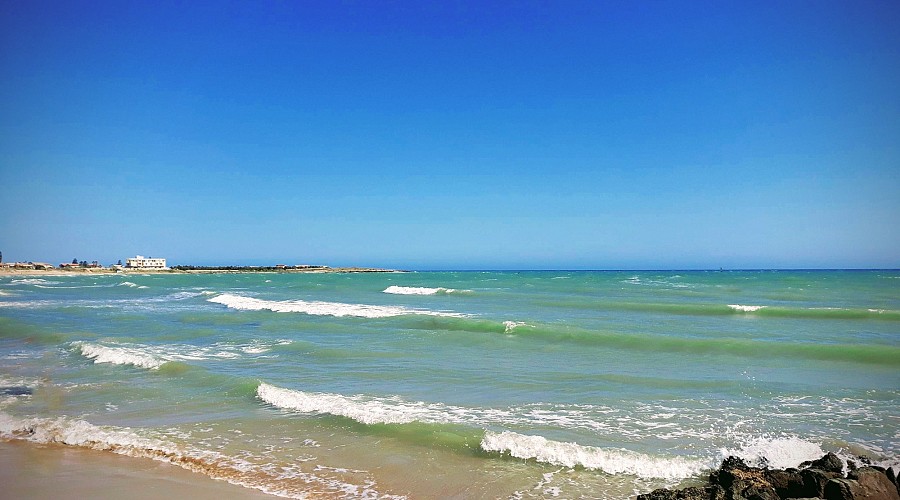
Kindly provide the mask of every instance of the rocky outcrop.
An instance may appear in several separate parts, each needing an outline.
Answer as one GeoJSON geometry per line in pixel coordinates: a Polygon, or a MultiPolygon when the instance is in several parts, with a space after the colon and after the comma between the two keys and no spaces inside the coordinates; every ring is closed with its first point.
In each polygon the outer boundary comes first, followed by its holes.
{"type": "Polygon", "coordinates": [[[646,494],[638,495],[637,500],[801,500],[809,499],[830,500],[900,500],[900,480],[896,471],[868,465],[860,467],[850,460],[847,465],[848,474],[844,476],[844,462],[831,452],[819,459],[801,464],[801,468],[775,469],[749,466],[738,457],[727,457],[719,468],[711,473],[707,486],[685,488],[680,490],[658,489],[646,494]]]}

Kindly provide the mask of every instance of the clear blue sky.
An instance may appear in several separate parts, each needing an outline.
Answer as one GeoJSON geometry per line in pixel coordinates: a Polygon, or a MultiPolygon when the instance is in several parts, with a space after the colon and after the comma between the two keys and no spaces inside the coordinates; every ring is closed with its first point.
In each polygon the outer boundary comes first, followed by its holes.
{"type": "Polygon", "coordinates": [[[108,263],[138,254],[169,258],[170,264],[291,264],[368,265],[418,269],[547,268],[900,267],[900,3],[895,1],[683,2],[628,1],[544,2],[113,2],[0,1],[0,248],[5,260],[69,261],[74,257],[108,263]]]}

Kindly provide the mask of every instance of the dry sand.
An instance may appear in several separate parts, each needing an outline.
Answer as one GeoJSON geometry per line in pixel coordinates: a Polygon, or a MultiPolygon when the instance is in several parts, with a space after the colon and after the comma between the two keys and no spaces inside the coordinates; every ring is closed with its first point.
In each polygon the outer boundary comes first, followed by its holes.
{"type": "Polygon", "coordinates": [[[190,498],[196,500],[232,499],[269,500],[276,498],[254,490],[214,480],[172,465],[149,459],[126,457],[107,452],[80,449],[56,445],[37,445],[29,443],[0,441],[0,498],[19,499],[119,499],[137,500],[190,498]]]}

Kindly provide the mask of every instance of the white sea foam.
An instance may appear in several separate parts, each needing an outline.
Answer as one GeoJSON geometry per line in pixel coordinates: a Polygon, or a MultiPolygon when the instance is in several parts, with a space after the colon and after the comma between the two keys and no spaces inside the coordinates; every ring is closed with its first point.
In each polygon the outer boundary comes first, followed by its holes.
{"type": "Polygon", "coordinates": [[[30,418],[22,419],[0,412],[0,436],[10,439],[22,439],[43,444],[57,443],[94,449],[115,451],[124,454],[133,454],[128,451],[147,450],[156,450],[166,453],[178,453],[174,445],[159,440],[144,438],[124,429],[101,428],[85,421],[62,418],[30,418]]]}
{"type": "Polygon", "coordinates": [[[504,321],[503,324],[505,328],[504,333],[509,333],[513,332],[517,328],[523,326],[530,326],[523,322],[508,321],[504,321]]]}
{"type": "Polygon", "coordinates": [[[183,344],[156,345],[126,344],[105,345],[89,343],[80,343],[75,345],[80,349],[81,354],[97,363],[107,363],[125,365],[131,365],[142,368],[157,369],[165,363],[172,361],[198,361],[214,359],[234,359],[249,355],[259,355],[269,351],[276,345],[284,345],[292,342],[284,339],[270,342],[258,340],[254,340],[248,343],[219,342],[208,346],[198,346],[183,344]]]}
{"type": "Polygon", "coordinates": [[[40,278],[25,278],[21,279],[17,279],[13,280],[8,284],[13,285],[42,285],[55,284],[59,284],[62,282],[56,281],[47,280],[40,278]]]}
{"type": "Polygon", "coordinates": [[[644,478],[658,478],[670,480],[682,479],[696,475],[712,466],[711,461],[680,457],[662,458],[622,449],[606,449],[580,445],[576,443],[553,441],[540,436],[531,436],[508,431],[498,432],[486,431],[480,446],[486,451],[505,453],[517,458],[526,459],[533,459],[539,462],[568,467],[582,466],[587,469],[600,470],[609,474],[628,474],[644,478]]]}
{"type": "Polygon", "coordinates": [[[729,304],[728,307],[734,310],[742,312],[753,312],[757,311],[766,307],[767,306],[749,305],[729,304]]]}
{"type": "Polygon", "coordinates": [[[347,316],[369,318],[379,318],[406,315],[423,315],[453,317],[469,317],[465,314],[443,311],[436,311],[395,306],[384,306],[317,301],[290,300],[282,301],[272,301],[224,293],[207,300],[211,302],[222,304],[230,308],[241,310],[269,310],[275,312],[294,312],[312,315],[326,315],[338,317],[347,316]]]}
{"type": "Polygon", "coordinates": [[[326,413],[349,418],[365,424],[394,423],[408,423],[416,421],[431,422],[445,422],[450,420],[442,416],[441,412],[423,403],[408,403],[398,400],[388,401],[360,396],[346,396],[329,393],[311,393],[280,388],[262,382],[257,389],[257,396],[263,401],[278,407],[308,413],[326,413]]]}
{"type": "Polygon", "coordinates": [[[109,347],[96,344],[82,343],[79,347],[82,354],[86,357],[94,360],[94,363],[108,363],[120,365],[132,365],[138,367],[150,369],[157,369],[164,364],[167,360],[148,354],[140,349],[131,347],[109,347]]]}
{"type": "Polygon", "coordinates": [[[793,436],[771,437],[757,437],[750,439],[737,448],[723,448],[720,452],[720,459],[731,455],[739,457],[752,464],[761,464],[765,463],[772,467],[779,468],[796,467],[802,462],[821,458],[825,453],[820,444],[812,442],[793,436]]]}
{"type": "Polygon", "coordinates": [[[473,293],[469,290],[462,290],[440,287],[435,288],[421,287],[409,287],[392,285],[383,290],[383,293],[403,295],[431,295],[442,294],[465,293],[473,293]]]}
{"type": "Polygon", "coordinates": [[[467,407],[419,401],[407,401],[398,396],[378,397],[367,395],[356,395],[348,396],[330,393],[307,392],[281,388],[262,382],[257,389],[257,396],[263,401],[278,407],[308,413],[321,413],[347,417],[366,424],[419,422],[426,423],[452,423],[485,428],[490,426],[511,427],[556,427],[586,430],[600,434],[640,436],[648,425],[616,409],[591,406],[545,404],[541,403],[505,408],[467,407]]]}

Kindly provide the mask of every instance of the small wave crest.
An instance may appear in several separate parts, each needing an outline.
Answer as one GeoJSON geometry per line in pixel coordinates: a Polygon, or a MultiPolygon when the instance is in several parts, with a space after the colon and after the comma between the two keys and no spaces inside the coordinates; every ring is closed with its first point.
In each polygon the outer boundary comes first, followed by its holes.
{"type": "Polygon", "coordinates": [[[524,435],[509,431],[498,432],[486,431],[480,447],[486,451],[506,454],[518,458],[567,467],[581,466],[587,469],[600,470],[609,474],[628,474],[648,479],[678,480],[697,475],[704,470],[711,468],[713,464],[709,461],[682,457],[655,457],[633,451],[585,446],[574,443],[549,440],[541,436],[524,435]]]}
{"type": "Polygon", "coordinates": [[[766,307],[766,306],[751,305],[729,304],[728,307],[736,311],[745,312],[755,312],[766,307]]]}
{"type": "Polygon", "coordinates": [[[453,317],[461,318],[469,316],[460,313],[410,308],[399,306],[384,306],[317,301],[290,300],[282,301],[272,301],[224,293],[208,299],[209,302],[218,303],[230,308],[240,310],[267,310],[275,312],[293,312],[314,315],[342,317],[346,316],[368,318],[380,318],[409,315],[419,315],[453,317]]]}
{"type": "Polygon", "coordinates": [[[503,323],[504,329],[504,333],[511,333],[517,328],[523,326],[530,326],[523,322],[509,321],[504,321],[503,323]]]}
{"type": "Polygon", "coordinates": [[[20,279],[15,279],[10,281],[8,285],[41,285],[62,284],[58,281],[47,280],[40,278],[24,278],[20,279]]]}
{"type": "Polygon", "coordinates": [[[133,288],[145,289],[149,287],[143,285],[139,285],[135,283],[127,281],[123,281],[125,282],[122,282],[115,286],[125,286],[133,288]]]}
{"type": "Polygon", "coordinates": [[[121,365],[131,365],[142,368],[153,369],[159,369],[167,360],[148,354],[136,348],[126,347],[108,347],[97,344],[83,343],[78,346],[83,356],[94,360],[94,363],[107,363],[121,365]]]}
{"type": "Polygon", "coordinates": [[[469,290],[462,290],[440,287],[435,288],[421,287],[409,287],[392,285],[383,290],[383,293],[403,295],[429,295],[448,294],[473,293],[469,290]]]}
{"type": "Polygon", "coordinates": [[[255,340],[245,344],[235,343],[217,343],[207,346],[179,345],[164,345],[152,346],[136,344],[118,344],[113,346],[90,343],[77,343],[76,345],[84,357],[94,360],[94,363],[105,363],[121,365],[131,365],[141,368],[156,370],[166,363],[174,361],[198,361],[214,359],[235,359],[247,355],[260,355],[269,351],[276,346],[289,344],[293,341],[282,339],[270,342],[255,340]]]}

